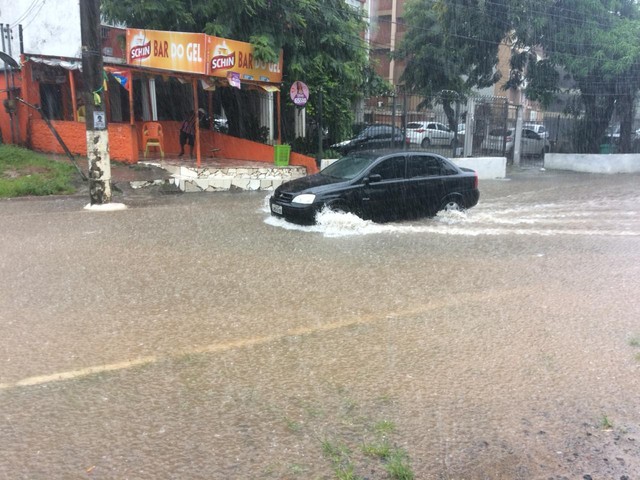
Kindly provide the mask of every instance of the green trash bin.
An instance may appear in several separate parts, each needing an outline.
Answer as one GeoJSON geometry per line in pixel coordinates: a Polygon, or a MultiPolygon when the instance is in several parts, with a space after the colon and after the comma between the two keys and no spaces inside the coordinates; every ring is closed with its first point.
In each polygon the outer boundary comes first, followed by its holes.
{"type": "Polygon", "coordinates": [[[274,164],[277,166],[285,166],[289,165],[289,162],[291,147],[290,145],[274,145],[274,164]]]}
{"type": "Polygon", "coordinates": [[[600,154],[608,154],[615,153],[615,146],[607,143],[608,144],[601,144],[600,147],[600,154]]]}

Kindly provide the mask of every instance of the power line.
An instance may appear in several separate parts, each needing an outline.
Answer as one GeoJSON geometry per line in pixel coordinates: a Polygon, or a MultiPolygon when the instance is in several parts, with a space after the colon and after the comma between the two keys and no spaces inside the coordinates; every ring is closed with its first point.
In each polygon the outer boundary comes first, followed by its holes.
{"type": "MultiPolygon", "coordinates": [[[[12,29],[13,28],[23,21],[29,16],[31,12],[35,7],[36,3],[40,0],[33,0],[31,4],[29,6],[11,25],[12,29]]],[[[43,4],[47,0],[42,0],[43,4]]]]}

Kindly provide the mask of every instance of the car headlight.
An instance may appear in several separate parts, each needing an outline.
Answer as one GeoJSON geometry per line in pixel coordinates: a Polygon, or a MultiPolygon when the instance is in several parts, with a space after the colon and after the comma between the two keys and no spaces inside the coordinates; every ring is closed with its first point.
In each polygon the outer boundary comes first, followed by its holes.
{"type": "Polygon", "coordinates": [[[293,198],[292,203],[304,204],[308,205],[313,203],[315,200],[316,196],[313,194],[301,194],[293,198]]]}

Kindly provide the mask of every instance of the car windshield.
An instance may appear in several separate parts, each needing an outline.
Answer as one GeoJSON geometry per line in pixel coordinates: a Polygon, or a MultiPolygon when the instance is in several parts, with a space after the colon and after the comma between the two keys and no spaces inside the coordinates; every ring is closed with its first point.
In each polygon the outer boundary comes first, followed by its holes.
{"type": "Polygon", "coordinates": [[[322,170],[320,174],[337,178],[346,179],[351,179],[355,177],[374,162],[378,158],[374,155],[359,153],[355,153],[350,155],[346,156],[331,164],[322,170]]]}

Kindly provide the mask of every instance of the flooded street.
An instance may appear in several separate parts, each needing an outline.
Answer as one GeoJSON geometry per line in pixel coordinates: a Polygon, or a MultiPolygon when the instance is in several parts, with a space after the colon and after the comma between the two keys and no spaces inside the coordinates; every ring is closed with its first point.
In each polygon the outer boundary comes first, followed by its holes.
{"type": "Polygon", "coordinates": [[[264,192],[169,195],[138,194],[120,199],[130,207],[122,212],[98,213],[82,210],[89,198],[36,199],[0,201],[0,317],[0,479],[390,479],[393,458],[420,479],[640,479],[640,177],[523,171],[508,180],[480,181],[480,205],[470,210],[412,222],[378,225],[343,214],[325,213],[317,227],[297,227],[268,216],[264,192]]]}

